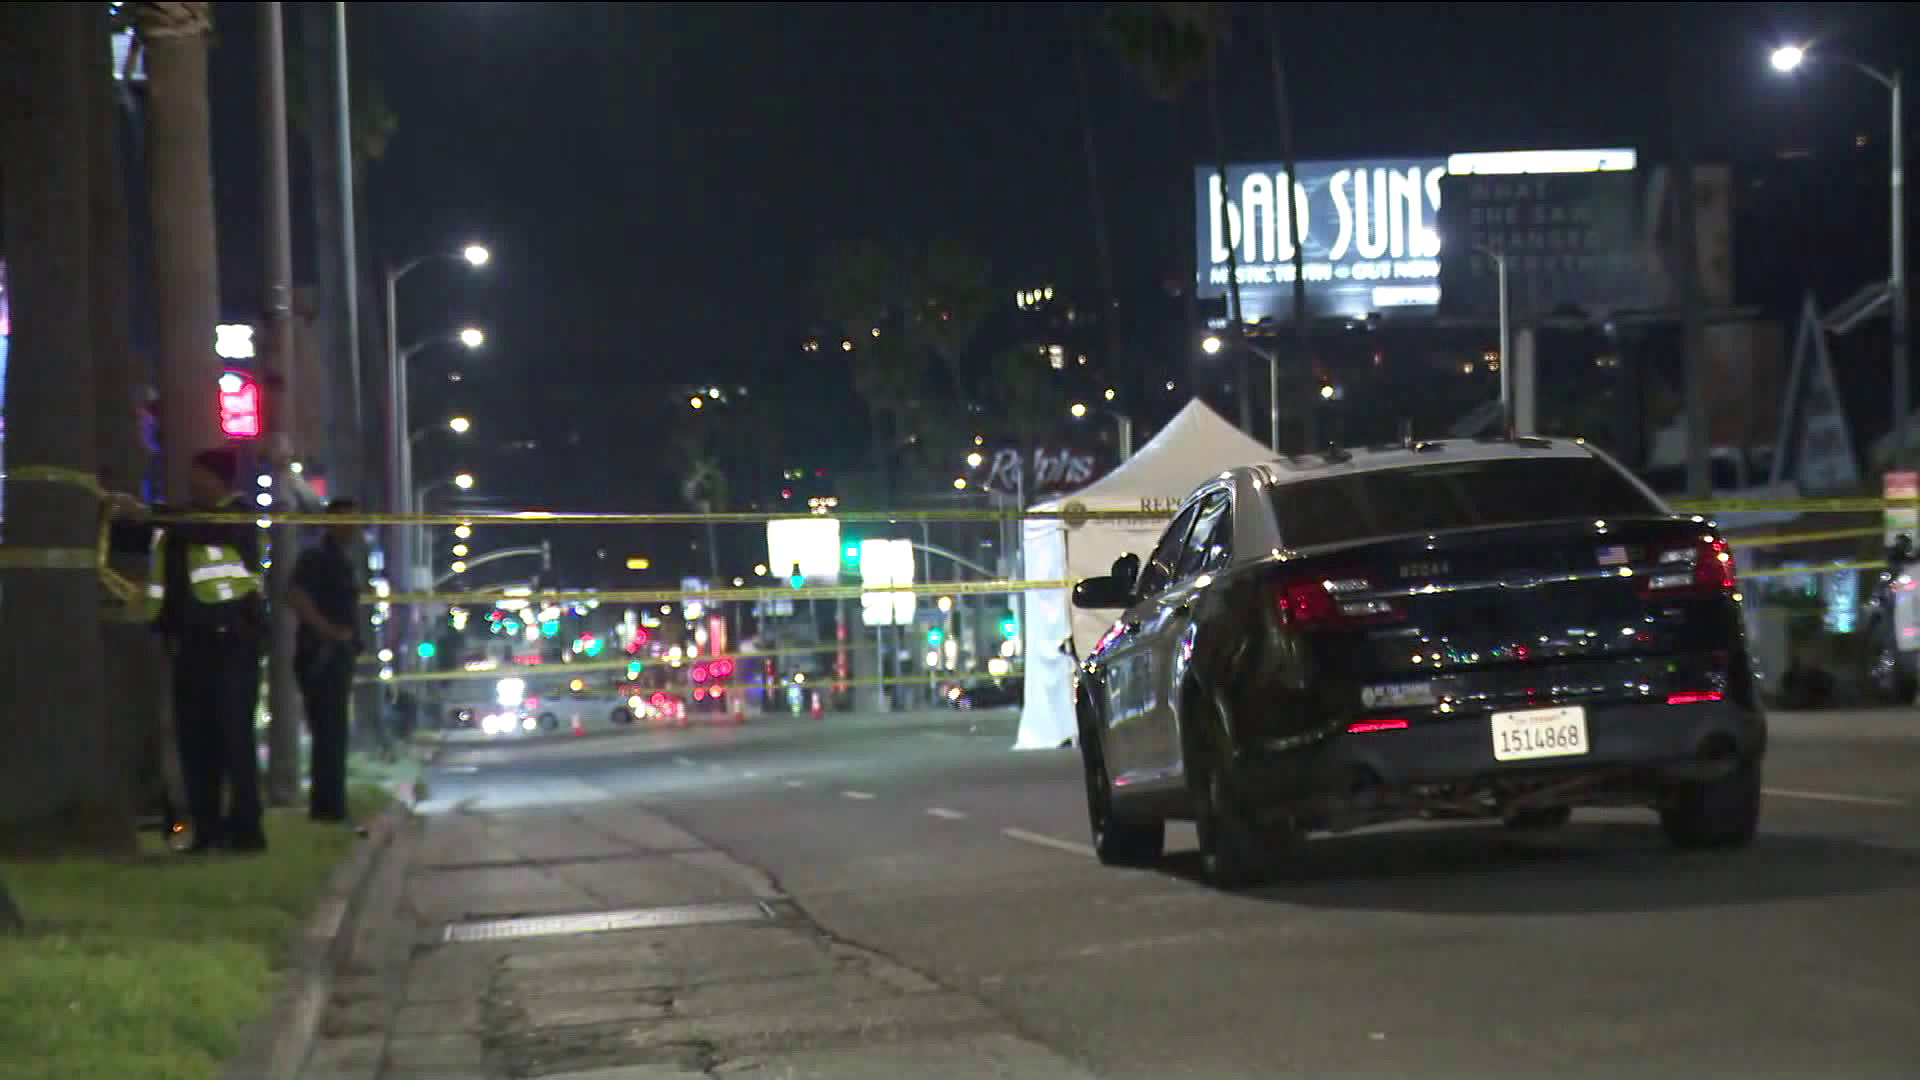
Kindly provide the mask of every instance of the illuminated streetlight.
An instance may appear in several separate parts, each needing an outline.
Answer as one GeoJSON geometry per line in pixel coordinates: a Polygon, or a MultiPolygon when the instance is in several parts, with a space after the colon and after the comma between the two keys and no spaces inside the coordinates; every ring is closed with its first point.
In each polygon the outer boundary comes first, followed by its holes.
{"type": "Polygon", "coordinates": [[[1336,392],[1334,387],[1329,384],[1324,384],[1320,387],[1319,394],[1325,400],[1330,400],[1334,397],[1336,392]]]}
{"type": "Polygon", "coordinates": [[[973,440],[974,446],[980,446],[984,445],[984,436],[980,435],[975,435],[973,440]]]}
{"type": "Polygon", "coordinates": [[[764,564],[758,564],[753,568],[755,576],[763,577],[767,576],[769,572],[768,566],[764,564]]]}
{"type": "Polygon", "coordinates": [[[453,531],[456,538],[464,540],[470,538],[472,534],[470,526],[464,525],[460,525],[453,531]]]}
{"type": "Polygon", "coordinates": [[[953,487],[957,490],[965,490],[968,485],[966,478],[962,477],[956,477],[953,482],[953,487]]]}
{"type": "Polygon", "coordinates": [[[699,410],[705,406],[705,399],[697,394],[689,398],[688,403],[691,409],[699,410]]]}
{"type": "Polygon", "coordinates": [[[465,434],[471,429],[471,421],[465,416],[454,416],[448,420],[448,429],[456,434],[465,434]]]}
{"type": "Polygon", "coordinates": [[[984,460],[982,455],[977,451],[968,454],[965,460],[970,467],[976,468],[980,467],[984,460]]]}
{"type": "Polygon", "coordinates": [[[465,544],[456,544],[451,550],[451,554],[457,558],[463,558],[469,554],[469,547],[465,544]]]}
{"type": "Polygon", "coordinates": [[[1775,49],[1772,53],[1770,58],[1772,66],[1779,72],[1790,72],[1801,66],[1805,59],[1805,51],[1802,47],[1791,45],[1785,45],[1775,49]]]}
{"type": "Polygon", "coordinates": [[[1209,335],[1201,343],[1202,351],[1209,355],[1218,354],[1225,345],[1217,335],[1209,335]]]}
{"type": "Polygon", "coordinates": [[[485,266],[490,260],[490,250],[484,246],[479,244],[470,244],[463,249],[462,256],[468,263],[475,267],[485,266]]]}
{"type": "Polygon", "coordinates": [[[456,560],[451,563],[450,568],[454,574],[464,574],[467,569],[466,561],[456,560]]]}
{"type": "Polygon", "coordinates": [[[1104,391],[1104,399],[1110,402],[1115,400],[1116,396],[1116,390],[1112,388],[1109,388],[1104,391]]]}
{"type": "Polygon", "coordinates": [[[485,341],[485,335],[483,331],[475,327],[467,327],[460,331],[458,337],[460,343],[466,348],[475,349],[482,346],[485,341]]]}
{"type": "Polygon", "coordinates": [[[843,340],[841,344],[843,352],[849,352],[853,351],[853,343],[849,340],[843,340]]]}
{"type": "Polygon", "coordinates": [[[1076,402],[1071,406],[1070,413],[1075,418],[1084,418],[1088,412],[1087,406],[1083,403],[1076,402]]]}
{"type": "Polygon", "coordinates": [[[471,473],[460,473],[453,478],[453,482],[456,487],[461,490],[469,490],[475,485],[475,480],[471,473]]]}

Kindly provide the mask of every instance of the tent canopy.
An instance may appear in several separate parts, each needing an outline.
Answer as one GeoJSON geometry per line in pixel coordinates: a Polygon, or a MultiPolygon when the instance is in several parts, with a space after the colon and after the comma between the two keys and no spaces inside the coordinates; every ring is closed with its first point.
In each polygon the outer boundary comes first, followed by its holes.
{"type": "MultiPolygon", "coordinates": [[[[1086,488],[1033,507],[1038,510],[1171,508],[1208,478],[1227,468],[1272,458],[1269,449],[1237,429],[1196,398],[1127,461],[1086,488]]],[[[1108,619],[1103,613],[1074,611],[1065,590],[1029,591],[1024,598],[1025,693],[1017,749],[1056,747],[1075,736],[1071,681],[1074,665],[1105,629],[1108,619]]],[[[1164,521],[1142,519],[1093,521],[1070,527],[1061,520],[1028,520],[1022,536],[1025,576],[1033,580],[1076,580],[1106,573],[1116,557],[1130,552],[1144,556],[1164,528],[1164,521]]]]}

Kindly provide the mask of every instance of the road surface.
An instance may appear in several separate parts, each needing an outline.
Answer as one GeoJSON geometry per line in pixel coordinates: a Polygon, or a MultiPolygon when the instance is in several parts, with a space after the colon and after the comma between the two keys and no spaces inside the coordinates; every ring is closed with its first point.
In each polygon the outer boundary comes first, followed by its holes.
{"type": "MultiPolygon", "coordinates": [[[[1670,852],[1649,813],[1582,812],[1566,830],[1521,838],[1484,825],[1412,826],[1315,841],[1301,882],[1234,896],[1194,882],[1191,828],[1175,826],[1165,868],[1126,872],[1098,867],[1087,846],[1081,783],[1073,750],[1010,753],[1011,714],[945,714],[755,723],[740,728],[450,748],[429,771],[424,813],[460,820],[607,823],[643,813],[745,867],[820,933],[927,979],[950,1001],[977,1008],[1059,1068],[1114,1080],[1263,1077],[1444,1078],[1910,1078],[1920,1074],[1920,741],[1902,713],[1779,718],[1769,761],[1763,834],[1752,850],[1724,855],[1670,852]]],[[[979,1067],[948,1060],[946,1076],[1017,1075],[1040,1066],[979,1067]]],[[[626,1063],[598,1042],[579,1068],[626,1063]]],[[[515,1069],[540,1075],[573,1067],[556,1058],[515,1069]]],[[[611,879],[601,891],[646,890],[611,879]]]]}

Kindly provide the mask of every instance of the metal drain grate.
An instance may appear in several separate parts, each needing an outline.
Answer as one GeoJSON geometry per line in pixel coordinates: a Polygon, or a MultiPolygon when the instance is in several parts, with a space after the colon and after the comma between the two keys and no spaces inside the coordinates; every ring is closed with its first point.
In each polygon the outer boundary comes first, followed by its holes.
{"type": "Polygon", "coordinates": [[[547,936],[560,936],[674,927],[760,921],[775,918],[775,913],[768,904],[753,902],[717,903],[500,919],[450,924],[444,928],[444,943],[470,943],[547,936]]]}

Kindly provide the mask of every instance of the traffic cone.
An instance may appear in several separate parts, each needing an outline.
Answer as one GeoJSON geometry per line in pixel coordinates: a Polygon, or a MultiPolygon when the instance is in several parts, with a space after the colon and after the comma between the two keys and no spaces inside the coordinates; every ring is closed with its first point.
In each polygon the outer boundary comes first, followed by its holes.
{"type": "Polygon", "coordinates": [[[745,723],[745,711],[741,694],[730,695],[728,708],[731,723],[735,725],[741,725],[745,723]]]}
{"type": "Polygon", "coordinates": [[[815,691],[810,694],[810,716],[814,719],[820,719],[823,714],[823,709],[820,695],[818,691],[815,691]]]}
{"type": "Polygon", "coordinates": [[[583,736],[585,733],[580,714],[576,712],[571,716],[571,735],[576,736],[583,736]]]}

